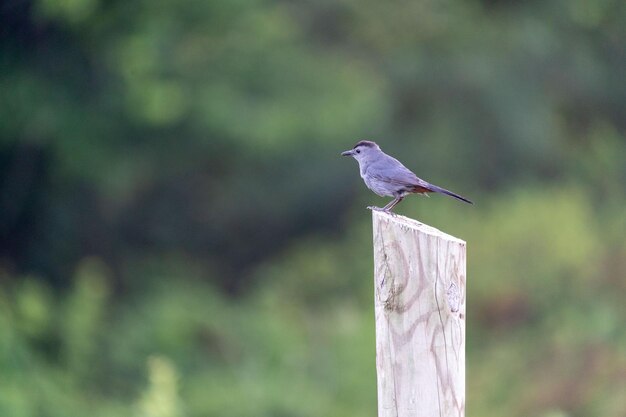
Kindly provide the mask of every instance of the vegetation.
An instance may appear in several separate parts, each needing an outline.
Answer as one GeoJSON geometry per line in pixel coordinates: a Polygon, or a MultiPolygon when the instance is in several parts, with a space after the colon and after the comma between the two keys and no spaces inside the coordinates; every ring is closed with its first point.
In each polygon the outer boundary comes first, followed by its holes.
{"type": "Polygon", "coordinates": [[[371,227],[367,205],[384,203],[361,185],[354,162],[338,157],[358,139],[374,139],[424,178],[470,197],[477,205],[470,207],[441,196],[406,199],[397,210],[468,241],[467,415],[561,417],[626,416],[626,312],[622,298],[626,288],[626,105],[626,7],[621,0],[524,2],[464,0],[385,2],[370,0],[181,0],[177,1],[7,0],[0,7],[0,413],[1,417],[129,416],[162,417],[201,416],[375,416],[376,404],[371,227]]]}

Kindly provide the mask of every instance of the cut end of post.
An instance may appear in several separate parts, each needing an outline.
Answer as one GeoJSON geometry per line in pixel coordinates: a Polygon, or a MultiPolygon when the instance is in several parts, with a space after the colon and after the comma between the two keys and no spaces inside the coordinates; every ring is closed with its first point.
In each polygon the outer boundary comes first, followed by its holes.
{"type": "Polygon", "coordinates": [[[463,245],[467,245],[465,241],[454,236],[448,234],[436,228],[420,222],[414,219],[393,213],[372,210],[372,217],[374,222],[379,221],[385,221],[394,223],[404,228],[408,228],[428,235],[440,237],[451,241],[455,241],[463,245]]]}

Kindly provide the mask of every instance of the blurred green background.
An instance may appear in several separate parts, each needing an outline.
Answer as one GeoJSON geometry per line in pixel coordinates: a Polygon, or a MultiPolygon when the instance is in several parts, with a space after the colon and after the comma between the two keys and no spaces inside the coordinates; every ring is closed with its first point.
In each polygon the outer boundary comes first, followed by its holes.
{"type": "Polygon", "coordinates": [[[468,241],[467,403],[469,416],[620,417],[626,414],[626,4],[621,0],[422,0],[385,2],[369,0],[3,0],[0,9],[0,416],[303,417],[376,416],[376,392],[371,232],[369,205],[387,203],[364,188],[355,162],[338,156],[360,139],[374,139],[423,178],[475,200],[473,207],[442,196],[406,199],[396,210],[468,241]]]}

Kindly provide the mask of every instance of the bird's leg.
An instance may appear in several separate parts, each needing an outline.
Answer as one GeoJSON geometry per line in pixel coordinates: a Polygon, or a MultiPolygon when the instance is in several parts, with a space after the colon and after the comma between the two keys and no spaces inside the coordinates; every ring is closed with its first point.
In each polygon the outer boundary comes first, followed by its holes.
{"type": "Polygon", "coordinates": [[[377,211],[382,211],[393,215],[394,214],[391,210],[400,202],[403,200],[404,196],[401,196],[397,197],[384,207],[382,208],[374,206],[369,206],[366,208],[372,210],[377,211]]]}
{"type": "Polygon", "coordinates": [[[404,197],[402,196],[398,196],[392,201],[384,207],[383,207],[382,211],[389,213],[390,213],[393,208],[399,203],[403,200],[404,197]]]}

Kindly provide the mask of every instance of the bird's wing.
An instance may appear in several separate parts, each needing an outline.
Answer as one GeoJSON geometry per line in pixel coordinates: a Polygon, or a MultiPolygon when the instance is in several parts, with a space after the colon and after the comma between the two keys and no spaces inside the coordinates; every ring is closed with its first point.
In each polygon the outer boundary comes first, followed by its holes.
{"type": "Polygon", "coordinates": [[[416,175],[395,158],[386,155],[386,157],[379,160],[368,169],[368,174],[379,180],[392,184],[402,186],[407,186],[429,188],[430,184],[416,176],[416,175]]]}

